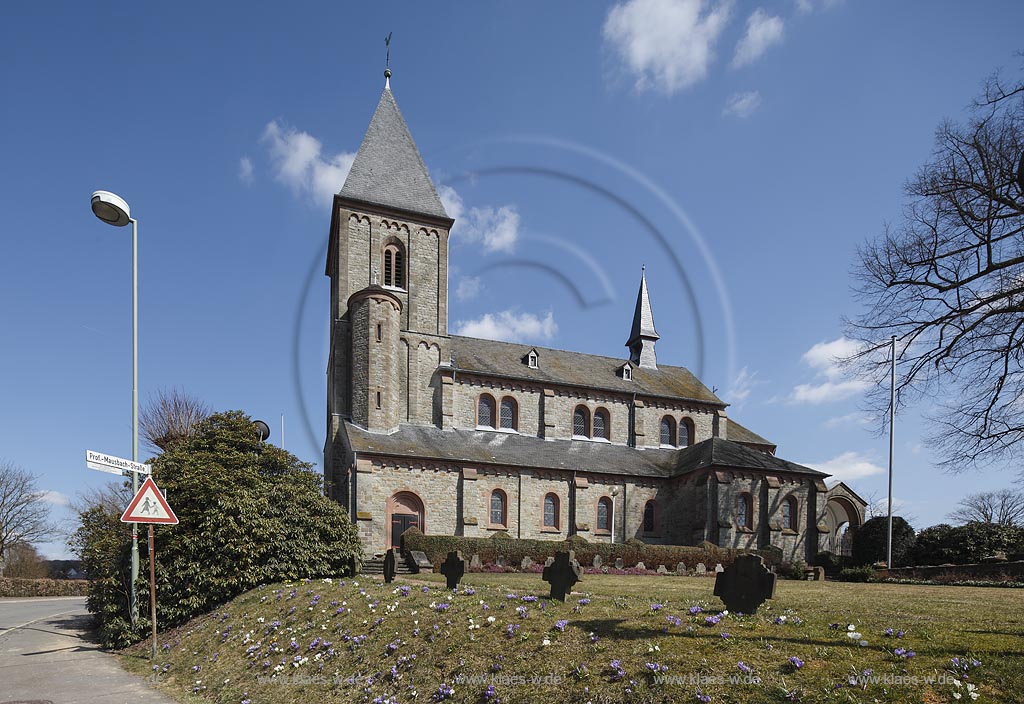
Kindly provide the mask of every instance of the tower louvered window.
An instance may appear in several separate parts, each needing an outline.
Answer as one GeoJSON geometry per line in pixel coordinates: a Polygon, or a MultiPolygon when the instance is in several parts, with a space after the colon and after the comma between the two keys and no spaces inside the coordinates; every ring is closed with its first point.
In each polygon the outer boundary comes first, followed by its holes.
{"type": "Polygon", "coordinates": [[[404,251],[400,244],[393,243],[384,248],[384,285],[399,288],[405,288],[404,251]]]}

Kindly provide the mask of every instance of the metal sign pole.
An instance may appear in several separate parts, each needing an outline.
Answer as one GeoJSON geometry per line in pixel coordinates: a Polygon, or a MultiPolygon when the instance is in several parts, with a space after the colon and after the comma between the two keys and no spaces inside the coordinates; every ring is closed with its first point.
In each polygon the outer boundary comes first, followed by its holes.
{"type": "Polygon", "coordinates": [[[157,650],[157,633],[156,600],[155,573],[155,551],[154,526],[150,523],[148,532],[150,573],[151,611],[152,637],[151,660],[155,661],[157,650]]]}

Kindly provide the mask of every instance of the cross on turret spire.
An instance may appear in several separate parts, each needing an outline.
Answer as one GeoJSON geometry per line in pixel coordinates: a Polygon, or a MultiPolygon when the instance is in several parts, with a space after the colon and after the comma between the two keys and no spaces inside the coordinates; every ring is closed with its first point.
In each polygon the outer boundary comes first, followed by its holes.
{"type": "Polygon", "coordinates": [[[642,368],[648,368],[657,369],[655,349],[655,343],[660,337],[655,328],[650,300],[645,275],[645,266],[642,266],[641,278],[630,336],[626,344],[630,351],[630,361],[642,368]]]}

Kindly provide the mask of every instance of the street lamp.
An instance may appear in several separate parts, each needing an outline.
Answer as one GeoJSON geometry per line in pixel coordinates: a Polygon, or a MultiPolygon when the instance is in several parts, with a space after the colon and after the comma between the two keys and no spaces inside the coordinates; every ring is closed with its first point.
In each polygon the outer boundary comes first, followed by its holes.
{"type": "MultiPolygon", "coordinates": [[[[131,217],[129,205],[120,197],[113,193],[100,190],[93,193],[91,199],[91,207],[94,214],[101,220],[111,225],[120,227],[131,223],[132,229],[132,366],[133,370],[132,393],[132,461],[138,463],[138,293],[137,238],[137,220],[131,217]]],[[[139,573],[138,524],[132,523],[131,579],[130,596],[130,616],[133,627],[138,622],[138,605],[136,583],[139,573]]],[[[138,472],[131,472],[132,477],[133,495],[138,494],[138,472]]]]}

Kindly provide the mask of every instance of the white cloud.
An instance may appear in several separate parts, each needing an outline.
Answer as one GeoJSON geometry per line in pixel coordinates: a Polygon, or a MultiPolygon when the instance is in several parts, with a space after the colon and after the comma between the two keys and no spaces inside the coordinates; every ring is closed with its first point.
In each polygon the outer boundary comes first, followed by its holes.
{"type": "Polygon", "coordinates": [[[343,152],[333,155],[322,155],[322,142],[305,132],[273,121],[267,124],[261,139],[266,146],[275,171],[275,178],[290,188],[297,195],[307,195],[318,201],[330,200],[342,187],[355,157],[355,153],[343,152]]]}
{"type": "Polygon", "coordinates": [[[723,109],[723,116],[734,116],[740,118],[744,118],[748,117],[755,112],[760,105],[761,101],[761,97],[758,91],[736,92],[728,101],[723,109]]]}
{"type": "Polygon", "coordinates": [[[438,194],[448,215],[456,221],[450,233],[452,238],[469,243],[481,243],[487,251],[498,251],[513,252],[518,241],[520,216],[514,206],[507,205],[496,208],[486,207],[474,207],[466,208],[460,195],[451,186],[443,185],[438,188],[438,194]]]}
{"type": "Polygon", "coordinates": [[[784,31],[784,22],[779,16],[770,16],[763,8],[758,8],[748,17],[746,25],[746,32],[737,44],[732,64],[732,68],[738,68],[752,63],[758,59],[772,46],[782,42],[784,31]]]}
{"type": "Polygon", "coordinates": [[[252,160],[247,156],[240,158],[239,165],[239,178],[244,184],[248,185],[252,183],[253,181],[254,166],[252,160]]]}
{"type": "Polygon", "coordinates": [[[479,295],[483,287],[480,277],[470,277],[461,277],[455,292],[457,300],[464,301],[475,299],[479,295]]]}
{"type": "Polygon", "coordinates": [[[797,11],[802,14],[807,14],[819,10],[828,10],[841,4],[843,0],[796,0],[797,11]]]}
{"type": "Polygon", "coordinates": [[[756,380],[757,372],[750,372],[745,365],[735,376],[730,385],[728,392],[728,398],[734,405],[741,406],[749,397],[754,387],[762,382],[756,380]]]}
{"type": "Polygon", "coordinates": [[[715,57],[715,46],[730,17],[732,0],[720,0],[709,4],[702,0],[627,0],[611,7],[603,27],[604,40],[616,51],[630,73],[635,76],[637,90],[657,89],[670,94],[704,80],[715,57]]]}
{"type": "Polygon", "coordinates": [[[870,422],[870,418],[866,414],[854,412],[846,415],[832,417],[826,420],[821,424],[828,429],[833,429],[850,425],[865,425],[870,422]]]}
{"type": "Polygon", "coordinates": [[[40,497],[44,502],[59,506],[70,506],[70,498],[66,495],[60,492],[48,490],[42,491],[40,497]]]}
{"type": "Polygon", "coordinates": [[[802,360],[816,371],[819,376],[823,376],[826,380],[822,382],[800,384],[795,386],[789,398],[790,402],[799,403],[820,404],[842,400],[861,393],[871,386],[866,380],[844,378],[844,373],[839,363],[842,358],[850,356],[859,349],[859,343],[841,336],[835,340],[815,344],[802,356],[802,360]]]}
{"type": "Polygon", "coordinates": [[[886,472],[883,467],[873,463],[866,455],[855,451],[848,451],[828,460],[817,462],[801,463],[807,466],[830,474],[829,482],[835,482],[842,481],[846,482],[886,472]]]}
{"type": "Polygon", "coordinates": [[[557,326],[550,311],[542,318],[530,313],[518,313],[511,309],[494,314],[488,313],[476,320],[460,321],[456,324],[457,335],[495,340],[514,342],[541,341],[551,340],[557,331],[557,326]]]}

